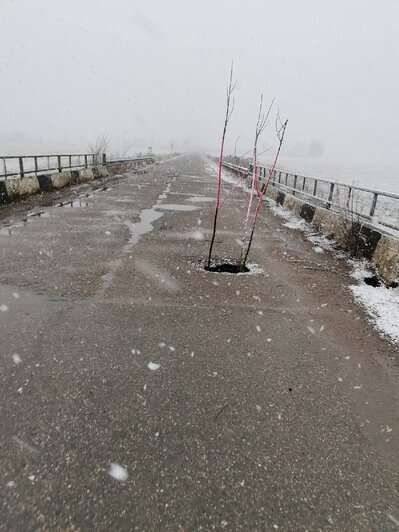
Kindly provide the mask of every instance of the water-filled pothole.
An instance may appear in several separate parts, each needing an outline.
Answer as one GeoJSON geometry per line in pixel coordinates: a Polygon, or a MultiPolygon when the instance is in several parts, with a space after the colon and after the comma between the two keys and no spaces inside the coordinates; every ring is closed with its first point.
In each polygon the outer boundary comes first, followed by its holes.
{"type": "Polygon", "coordinates": [[[204,267],[205,270],[215,273],[229,273],[231,274],[248,273],[252,270],[246,266],[241,269],[239,264],[237,263],[226,262],[222,262],[215,265],[207,266],[206,264],[204,267]]]}

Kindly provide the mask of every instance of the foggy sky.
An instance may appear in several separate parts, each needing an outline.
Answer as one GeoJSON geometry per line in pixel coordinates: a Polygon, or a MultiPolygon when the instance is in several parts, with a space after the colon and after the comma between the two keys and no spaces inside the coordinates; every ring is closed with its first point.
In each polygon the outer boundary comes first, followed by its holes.
{"type": "MultiPolygon", "coordinates": [[[[79,152],[104,131],[111,137],[114,150],[127,146],[168,148],[172,140],[178,149],[193,148],[217,151],[223,122],[226,84],[232,59],[237,83],[234,114],[228,132],[227,151],[233,150],[236,137],[241,134],[238,149],[241,153],[251,147],[260,93],[268,103],[274,96],[282,116],[289,119],[286,152],[305,149],[314,140],[324,147],[324,156],[330,159],[399,164],[399,2],[395,0],[272,0],[146,0],[0,0],[0,103],[0,152],[24,149],[29,152],[69,146],[79,152]]],[[[262,141],[264,148],[274,142],[273,128],[269,128],[262,141]]]]}

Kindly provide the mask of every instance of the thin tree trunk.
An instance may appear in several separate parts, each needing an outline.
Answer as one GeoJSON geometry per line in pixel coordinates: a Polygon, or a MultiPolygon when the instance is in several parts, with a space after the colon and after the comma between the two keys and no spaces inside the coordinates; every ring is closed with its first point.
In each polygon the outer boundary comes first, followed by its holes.
{"type": "Polygon", "coordinates": [[[253,238],[255,228],[255,224],[253,223],[248,245],[246,253],[244,259],[242,268],[243,272],[245,269],[248,256],[251,246],[253,238]]]}
{"type": "Polygon", "coordinates": [[[219,162],[218,169],[218,180],[215,211],[214,217],[212,238],[210,243],[207,266],[208,270],[210,268],[212,252],[214,242],[216,233],[217,225],[218,212],[221,206],[220,196],[221,194],[221,180],[223,164],[224,148],[225,139],[227,127],[230,118],[234,108],[234,99],[233,104],[231,111],[230,108],[231,97],[235,87],[235,82],[234,85],[232,80],[233,74],[233,66],[231,64],[229,85],[227,89],[226,108],[225,120],[224,125],[220,150],[219,162]]]}
{"type": "Polygon", "coordinates": [[[211,264],[211,259],[212,251],[216,233],[217,221],[218,214],[219,210],[217,207],[215,210],[213,228],[213,232],[209,250],[207,266],[208,270],[209,269],[211,264]]]}

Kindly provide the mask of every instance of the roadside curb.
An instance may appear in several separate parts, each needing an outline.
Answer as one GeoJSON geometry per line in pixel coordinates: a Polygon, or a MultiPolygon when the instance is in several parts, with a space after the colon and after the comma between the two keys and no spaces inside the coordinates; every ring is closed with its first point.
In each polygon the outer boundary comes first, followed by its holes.
{"type": "Polygon", "coordinates": [[[48,174],[12,179],[5,181],[0,181],[0,204],[7,204],[40,192],[47,192],[66,187],[114,175],[122,172],[126,170],[126,165],[119,164],[107,166],[102,165],[95,167],[48,174]]]}
{"type": "MultiPolygon", "coordinates": [[[[356,230],[358,243],[357,256],[366,259],[374,266],[382,280],[389,286],[394,285],[399,281],[399,240],[383,230],[366,223],[352,222],[352,229],[356,230]]],[[[271,184],[266,192],[267,197],[307,222],[312,224],[317,231],[328,236],[344,248],[344,238],[348,231],[348,224],[340,214],[323,207],[316,206],[298,198],[293,194],[286,193],[275,186],[271,184]]],[[[235,172],[232,168],[226,165],[228,171],[235,172]]]]}
{"type": "MultiPolygon", "coordinates": [[[[381,278],[389,285],[395,283],[399,280],[399,241],[386,233],[366,223],[360,223],[357,228],[359,235],[359,248],[358,252],[361,257],[370,261],[372,265],[376,268],[381,278]]],[[[271,185],[265,195],[284,208],[292,212],[314,226],[316,230],[329,236],[342,245],[345,226],[345,222],[339,214],[331,211],[322,207],[317,207],[279,190],[275,187],[271,185]]]]}

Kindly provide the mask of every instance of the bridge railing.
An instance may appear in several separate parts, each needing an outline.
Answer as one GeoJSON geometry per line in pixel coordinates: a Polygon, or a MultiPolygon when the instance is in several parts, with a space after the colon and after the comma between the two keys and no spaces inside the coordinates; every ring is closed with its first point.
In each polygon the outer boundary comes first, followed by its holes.
{"type": "Polygon", "coordinates": [[[89,153],[91,154],[66,154],[11,156],[0,156],[0,181],[10,179],[19,178],[46,173],[56,172],[60,172],[73,169],[86,168],[103,164],[115,165],[120,164],[129,164],[134,167],[151,164],[155,162],[154,156],[142,156],[138,157],[113,160],[108,160],[105,153],[97,154],[89,153]]]}
{"type": "Polygon", "coordinates": [[[106,164],[106,154],[62,154],[40,155],[10,156],[0,156],[0,180],[5,180],[15,178],[22,178],[26,176],[61,171],[79,168],[86,168],[100,164],[106,164]]]}
{"type": "MultiPolygon", "coordinates": [[[[353,216],[373,224],[378,224],[399,231],[399,194],[384,191],[325,179],[302,175],[275,169],[271,175],[270,184],[282,190],[318,206],[333,210],[342,214],[353,216]]],[[[243,175],[250,175],[253,169],[250,164],[248,168],[225,162],[226,167],[243,175]]],[[[271,167],[259,166],[257,170],[261,182],[267,180],[271,171],[271,167]]]]}
{"type": "Polygon", "coordinates": [[[107,163],[108,165],[129,164],[133,166],[133,167],[141,165],[147,165],[152,164],[155,162],[155,158],[152,156],[140,156],[140,157],[116,159],[109,160],[107,163]]]}

